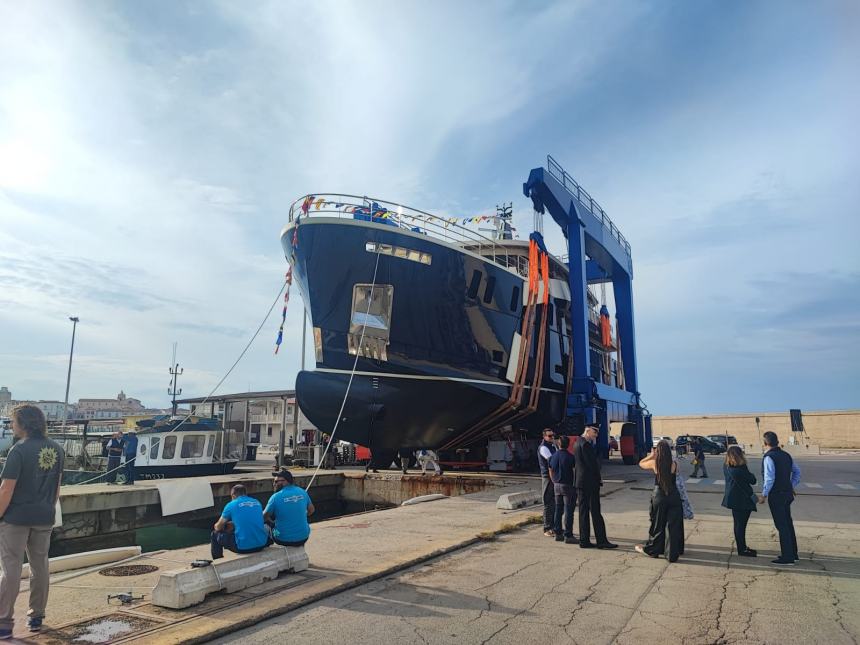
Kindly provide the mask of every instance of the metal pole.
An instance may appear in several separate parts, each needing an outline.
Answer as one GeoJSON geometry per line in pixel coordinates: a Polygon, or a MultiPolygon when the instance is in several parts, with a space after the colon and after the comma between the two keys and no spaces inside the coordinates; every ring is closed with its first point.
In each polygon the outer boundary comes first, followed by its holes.
{"type": "Polygon", "coordinates": [[[70,382],[70,378],[72,365],[74,346],[76,326],[79,321],[79,317],[68,317],[73,323],[73,332],[71,344],[69,363],[68,368],[67,379],[64,402],[62,431],[65,432],[67,419],[67,410],[70,382]]]}
{"type": "Polygon", "coordinates": [[[276,463],[279,468],[283,468],[284,466],[285,447],[286,435],[287,409],[288,396],[284,396],[282,400],[282,407],[281,424],[279,436],[278,453],[276,463]]]}

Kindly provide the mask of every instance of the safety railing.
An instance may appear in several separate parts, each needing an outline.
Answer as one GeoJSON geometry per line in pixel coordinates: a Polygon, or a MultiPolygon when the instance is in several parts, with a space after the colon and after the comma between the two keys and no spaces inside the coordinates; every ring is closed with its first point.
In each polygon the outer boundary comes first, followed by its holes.
{"type": "Polygon", "coordinates": [[[494,261],[503,260],[506,267],[510,251],[505,246],[486,236],[465,226],[464,222],[478,223],[496,220],[495,216],[457,217],[441,217],[400,204],[366,196],[326,193],[305,195],[292,203],[289,210],[289,221],[310,217],[324,216],[366,221],[390,226],[440,239],[456,245],[466,247],[482,256],[492,257],[494,261]]]}
{"type": "Polygon", "coordinates": [[[611,236],[619,242],[628,256],[632,254],[630,245],[602,208],[564,169],[561,165],[548,154],[547,159],[547,171],[554,177],[582,204],[597,218],[601,221],[602,225],[609,230],[611,236]]]}

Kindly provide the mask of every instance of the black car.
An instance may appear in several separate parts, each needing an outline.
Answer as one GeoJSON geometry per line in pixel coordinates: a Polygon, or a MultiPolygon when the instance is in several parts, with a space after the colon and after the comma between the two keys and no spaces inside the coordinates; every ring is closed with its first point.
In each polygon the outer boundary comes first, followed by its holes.
{"type": "Polygon", "coordinates": [[[729,445],[737,445],[737,441],[735,437],[731,435],[726,435],[710,435],[706,438],[713,442],[719,444],[725,451],[729,445]]]}
{"type": "Polygon", "coordinates": [[[676,450],[679,455],[690,451],[690,444],[696,443],[700,444],[704,452],[714,455],[720,454],[726,451],[726,448],[722,445],[713,441],[707,437],[695,435],[684,435],[676,438],[676,450]]]}

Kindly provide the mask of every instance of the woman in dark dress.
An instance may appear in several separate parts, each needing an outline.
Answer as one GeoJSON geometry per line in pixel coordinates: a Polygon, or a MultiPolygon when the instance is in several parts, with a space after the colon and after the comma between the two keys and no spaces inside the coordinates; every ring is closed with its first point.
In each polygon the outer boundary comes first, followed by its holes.
{"type": "Polygon", "coordinates": [[[746,459],[741,449],[736,444],[728,447],[723,468],[725,484],[725,491],[722,506],[731,509],[734,523],[734,533],[738,556],[757,557],[757,552],[747,546],[745,532],[751,512],[756,511],[756,497],[753,492],[752,485],[756,483],[756,477],[749,471],[746,459]]]}
{"type": "Polygon", "coordinates": [[[648,541],[643,545],[635,545],[635,551],[653,557],[658,557],[665,554],[670,562],[676,562],[683,549],[683,514],[681,497],[676,484],[677,472],[677,465],[672,456],[668,442],[660,441],[649,456],[639,463],[641,469],[655,472],[655,486],[650,505],[650,518],[651,522],[648,541]]]}

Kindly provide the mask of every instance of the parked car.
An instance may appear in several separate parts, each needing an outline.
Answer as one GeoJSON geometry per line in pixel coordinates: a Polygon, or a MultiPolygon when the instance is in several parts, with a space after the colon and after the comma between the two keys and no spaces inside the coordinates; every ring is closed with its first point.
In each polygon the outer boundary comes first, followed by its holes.
{"type": "Polygon", "coordinates": [[[737,441],[735,437],[731,435],[726,435],[709,435],[707,438],[723,447],[724,451],[730,445],[737,445],[737,441]]]}
{"type": "Polygon", "coordinates": [[[713,441],[707,437],[696,435],[683,435],[676,438],[676,450],[680,455],[689,451],[689,444],[697,442],[700,444],[704,452],[714,455],[720,454],[726,451],[726,448],[720,444],[713,441]]]}
{"type": "Polygon", "coordinates": [[[670,448],[674,448],[674,442],[672,438],[668,436],[661,436],[654,435],[652,438],[652,444],[655,448],[660,441],[665,441],[669,444],[670,448]]]}

